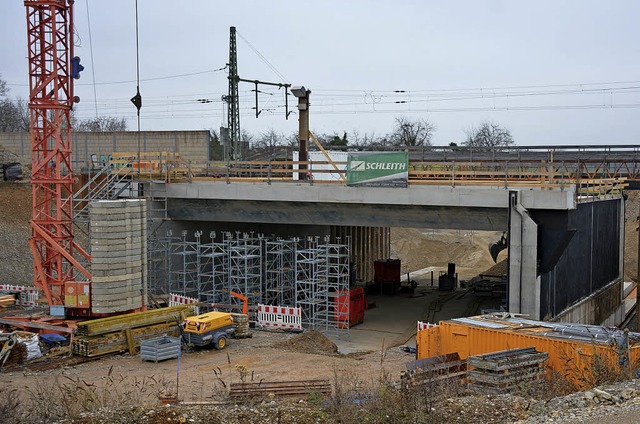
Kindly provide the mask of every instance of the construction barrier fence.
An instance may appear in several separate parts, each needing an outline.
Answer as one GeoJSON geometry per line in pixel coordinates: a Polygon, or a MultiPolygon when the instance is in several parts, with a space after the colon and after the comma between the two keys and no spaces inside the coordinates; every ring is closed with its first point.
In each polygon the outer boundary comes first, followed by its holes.
{"type": "Polygon", "coordinates": [[[302,317],[301,308],[274,306],[259,304],[258,307],[258,319],[257,324],[259,327],[281,329],[302,330],[302,317]]]}
{"type": "Polygon", "coordinates": [[[23,306],[37,306],[40,294],[38,289],[34,287],[30,287],[15,285],[0,285],[0,291],[5,291],[11,293],[19,293],[19,297],[17,300],[17,304],[23,306]]]}
{"type": "Polygon", "coordinates": [[[170,293],[169,302],[169,306],[190,305],[194,305],[193,307],[195,315],[199,315],[199,311],[198,300],[194,298],[180,295],[172,293],[170,293]]]}

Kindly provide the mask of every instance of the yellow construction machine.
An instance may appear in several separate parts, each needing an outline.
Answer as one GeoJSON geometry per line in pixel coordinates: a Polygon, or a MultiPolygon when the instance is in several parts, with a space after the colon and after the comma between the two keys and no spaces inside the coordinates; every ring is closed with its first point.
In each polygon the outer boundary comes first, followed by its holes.
{"type": "Polygon", "coordinates": [[[225,348],[227,338],[233,335],[234,329],[231,313],[213,311],[200,315],[187,318],[184,322],[184,328],[182,334],[183,341],[189,345],[198,346],[203,346],[212,345],[219,350],[225,348]]]}

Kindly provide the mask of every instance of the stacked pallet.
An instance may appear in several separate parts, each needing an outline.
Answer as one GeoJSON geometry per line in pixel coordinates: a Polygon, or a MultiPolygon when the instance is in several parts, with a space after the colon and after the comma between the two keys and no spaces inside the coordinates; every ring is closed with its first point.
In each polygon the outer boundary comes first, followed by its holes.
{"type": "Polygon", "coordinates": [[[147,218],[147,208],[146,201],[141,199],[127,199],[123,200],[103,200],[90,202],[91,265],[92,278],[91,291],[91,309],[94,314],[105,314],[135,310],[143,307],[143,297],[146,292],[147,218]]]}
{"type": "Polygon", "coordinates": [[[89,357],[128,351],[133,354],[142,341],[165,335],[170,336],[179,336],[179,324],[187,317],[193,315],[193,309],[187,306],[176,306],[172,307],[150,310],[77,323],[77,332],[72,344],[72,350],[74,354],[89,357]]]}
{"type": "Polygon", "coordinates": [[[426,358],[410,362],[406,364],[407,372],[402,374],[401,382],[403,387],[424,385],[440,381],[459,380],[465,377],[467,372],[467,362],[461,359],[458,352],[426,358]]]}
{"type": "Polygon", "coordinates": [[[332,392],[331,386],[328,380],[319,380],[284,381],[276,382],[244,383],[231,383],[229,396],[235,400],[250,399],[255,402],[256,397],[274,398],[293,398],[306,399],[312,394],[326,396],[330,396],[332,392]]]}
{"type": "Polygon", "coordinates": [[[468,367],[474,367],[467,372],[467,381],[471,390],[498,394],[525,389],[543,381],[546,370],[545,364],[548,359],[548,353],[536,351],[535,347],[514,349],[467,357],[468,367]]]}
{"type": "Polygon", "coordinates": [[[15,302],[15,297],[11,295],[2,295],[4,296],[0,296],[0,307],[6,307],[14,304],[15,302]]]}

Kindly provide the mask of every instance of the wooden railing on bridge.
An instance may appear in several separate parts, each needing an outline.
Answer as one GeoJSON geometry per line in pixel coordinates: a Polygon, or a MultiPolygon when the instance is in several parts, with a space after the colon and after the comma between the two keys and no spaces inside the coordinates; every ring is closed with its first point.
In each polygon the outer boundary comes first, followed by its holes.
{"type": "MultiPolygon", "coordinates": [[[[626,187],[628,179],[606,167],[596,164],[556,162],[524,162],[520,161],[506,162],[447,162],[437,161],[431,162],[413,161],[409,163],[408,185],[447,185],[451,186],[476,185],[515,187],[527,187],[544,189],[563,188],[575,185],[580,195],[616,194],[626,187]]],[[[195,162],[182,160],[178,154],[163,152],[145,152],[137,161],[135,153],[113,153],[110,165],[114,172],[122,172],[122,167],[128,167],[132,178],[173,182],[213,181],[238,182],[293,182],[309,184],[345,184],[347,162],[309,161],[258,161],[225,163],[221,162],[195,162]],[[300,165],[307,165],[305,169],[299,170],[300,165]]]]}

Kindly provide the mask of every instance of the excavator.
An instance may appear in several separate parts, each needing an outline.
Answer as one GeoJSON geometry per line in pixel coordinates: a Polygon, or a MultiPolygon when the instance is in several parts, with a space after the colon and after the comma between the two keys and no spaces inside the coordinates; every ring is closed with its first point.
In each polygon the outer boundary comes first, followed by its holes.
{"type": "Polygon", "coordinates": [[[495,263],[497,263],[497,257],[500,252],[508,247],[508,236],[507,232],[503,232],[503,233],[499,241],[495,242],[489,244],[488,248],[491,256],[495,263]]]}

